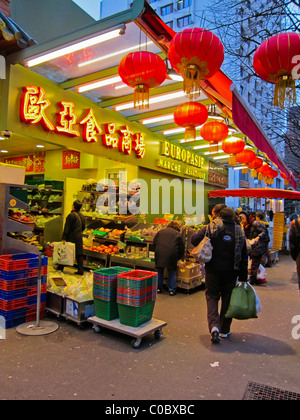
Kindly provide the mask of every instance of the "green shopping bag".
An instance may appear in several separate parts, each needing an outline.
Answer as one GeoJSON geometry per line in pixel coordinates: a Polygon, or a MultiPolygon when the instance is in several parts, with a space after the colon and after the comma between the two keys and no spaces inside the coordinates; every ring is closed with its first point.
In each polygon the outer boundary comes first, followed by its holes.
{"type": "Polygon", "coordinates": [[[243,282],[245,283],[240,283],[233,289],[228,310],[225,315],[226,318],[233,318],[237,319],[242,320],[253,318],[257,318],[256,301],[256,295],[254,290],[248,282],[243,282]]]}

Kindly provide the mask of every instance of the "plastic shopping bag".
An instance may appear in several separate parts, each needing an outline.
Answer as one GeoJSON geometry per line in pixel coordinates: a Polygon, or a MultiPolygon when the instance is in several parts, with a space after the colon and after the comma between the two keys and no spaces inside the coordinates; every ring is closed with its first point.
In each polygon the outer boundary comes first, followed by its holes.
{"type": "Polygon", "coordinates": [[[257,314],[262,312],[262,309],[260,301],[258,295],[256,291],[253,287],[253,286],[249,284],[250,286],[253,290],[255,294],[256,298],[256,310],[257,314]]]}
{"type": "Polygon", "coordinates": [[[62,265],[73,266],[75,262],[75,244],[70,242],[54,242],[53,253],[53,263],[57,263],[62,265]]]}
{"type": "Polygon", "coordinates": [[[247,282],[242,283],[238,283],[236,287],[233,289],[228,310],[225,315],[226,318],[233,318],[237,319],[242,320],[253,318],[257,318],[256,299],[256,294],[252,286],[247,282]]]}

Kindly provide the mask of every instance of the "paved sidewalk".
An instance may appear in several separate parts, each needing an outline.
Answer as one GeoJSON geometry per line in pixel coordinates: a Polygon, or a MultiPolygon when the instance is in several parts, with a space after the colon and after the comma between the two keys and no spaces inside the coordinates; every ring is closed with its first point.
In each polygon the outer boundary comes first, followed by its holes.
{"type": "Polygon", "coordinates": [[[221,345],[212,345],[207,329],[205,296],[203,290],[187,295],[182,292],[171,298],[166,292],[158,296],[154,312],[154,317],[168,322],[161,340],[155,340],[152,335],[145,338],[139,349],[132,349],[129,337],[110,331],[95,334],[90,324],[84,330],[52,317],[46,318],[57,321],[60,328],[49,336],[29,337],[18,334],[14,328],[7,331],[6,340],[0,340],[0,399],[40,399],[51,400],[66,399],[133,400],[242,400],[249,381],[281,388],[293,392],[300,393],[300,298],[295,278],[295,264],[290,256],[280,255],[280,261],[266,271],[267,286],[256,287],[264,310],[257,320],[233,321],[231,339],[222,339],[221,345]],[[292,324],[292,318],[299,316],[297,324],[292,324]]]}

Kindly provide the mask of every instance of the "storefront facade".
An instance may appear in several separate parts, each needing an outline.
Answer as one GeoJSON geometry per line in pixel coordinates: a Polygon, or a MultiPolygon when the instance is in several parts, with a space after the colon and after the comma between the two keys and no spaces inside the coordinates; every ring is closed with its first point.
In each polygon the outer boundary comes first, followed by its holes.
{"type": "MultiPolygon", "coordinates": [[[[142,214],[148,214],[150,220],[169,212],[181,218],[185,214],[191,216],[197,211],[201,219],[208,211],[207,190],[227,186],[227,170],[219,165],[214,165],[205,157],[189,149],[183,147],[178,143],[170,141],[160,134],[150,132],[146,127],[135,122],[131,122],[115,111],[100,108],[92,101],[70,90],[63,90],[55,83],[19,65],[13,65],[8,69],[6,101],[0,107],[7,110],[6,121],[2,121],[2,126],[9,127],[13,134],[13,138],[22,138],[24,143],[34,141],[53,145],[53,149],[37,154],[43,161],[39,168],[32,168],[30,158],[26,174],[44,173],[45,179],[66,181],[65,213],[69,211],[70,204],[83,183],[91,177],[97,181],[107,179],[110,172],[125,172],[127,184],[141,180],[145,187],[141,189],[141,198],[142,214]],[[160,206],[154,205],[157,190],[153,192],[153,188],[162,187],[160,206]],[[155,178],[159,185],[151,186],[155,178]],[[178,206],[178,196],[183,198],[178,206]],[[173,179],[177,182],[172,184],[173,179]]],[[[2,159],[7,163],[25,164],[20,158],[9,156],[2,159]]]]}

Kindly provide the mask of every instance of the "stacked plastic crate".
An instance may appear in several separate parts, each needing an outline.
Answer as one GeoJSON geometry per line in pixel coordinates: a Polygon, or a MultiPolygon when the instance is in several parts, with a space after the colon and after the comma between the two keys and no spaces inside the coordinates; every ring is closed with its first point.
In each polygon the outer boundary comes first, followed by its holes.
{"type": "Polygon", "coordinates": [[[137,327],[146,322],[151,320],[155,303],[157,291],[157,273],[155,272],[140,270],[133,270],[126,273],[118,274],[117,297],[118,309],[120,321],[121,324],[137,327]]]}
{"type": "MultiPolygon", "coordinates": [[[[39,259],[38,255],[29,253],[22,254],[0,255],[0,314],[5,320],[6,329],[19,325],[26,322],[34,321],[36,318],[37,302],[39,259]]],[[[43,318],[45,312],[47,287],[47,278],[48,258],[42,255],[41,260],[41,293],[40,318],[43,318]]]]}
{"type": "Polygon", "coordinates": [[[118,306],[116,301],[117,289],[117,278],[118,274],[126,272],[132,269],[121,267],[109,267],[111,268],[100,269],[94,271],[93,282],[93,294],[95,314],[98,318],[104,319],[109,321],[118,318],[118,306]]]}

